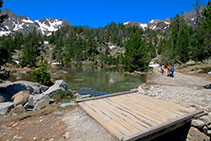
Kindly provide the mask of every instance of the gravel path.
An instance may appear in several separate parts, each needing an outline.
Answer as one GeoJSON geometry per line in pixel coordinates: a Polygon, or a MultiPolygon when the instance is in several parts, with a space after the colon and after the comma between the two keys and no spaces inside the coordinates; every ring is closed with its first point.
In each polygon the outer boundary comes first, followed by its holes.
{"type": "Polygon", "coordinates": [[[166,76],[166,75],[162,76],[160,73],[160,69],[159,67],[155,67],[154,69],[154,73],[149,76],[149,78],[146,83],[146,84],[142,85],[138,88],[140,93],[144,93],[154,97],[169,101],[173,101],[182,105],[187,106],[195,107],[198,109],[202,109],[207,111],[211,111],[211,89],[205,89],[204,86],[210,84],[211,84],[211,80],[204,77],[199,77],[191,75],[187,75],[177,72],[176,71],[175,76],[174,78],[166,76]]]}
{"type": "Polygon", "coordinates": [[[70,136],[69,140],[76,141],[117,141],[114,137],[107,133],[108,132],[93,119],[88,116],[80,107],[76,107],[75,109],[69,112],[63,117],[63,121],[65,122],[68,127],[67,129],[67,133],[70,132],[70,136]]]}

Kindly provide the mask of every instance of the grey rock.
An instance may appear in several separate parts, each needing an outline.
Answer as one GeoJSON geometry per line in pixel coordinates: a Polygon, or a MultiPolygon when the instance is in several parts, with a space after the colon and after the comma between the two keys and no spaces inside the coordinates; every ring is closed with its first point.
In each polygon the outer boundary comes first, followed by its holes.
{"type": "Polygon", "coordinates": [[[191,65],[189,66],[194,65],[197,63],[195,61],[191,60],[187,62],[186,65],[191,65]]]}
{"type": "Polygon", "coordinates": [[[45,92],[49,87],[35,82],[25,81],[17,81],[13,83],[17,84],[15,83],[20,84],[22,84],[26,86],[32,87],[33,91],[32,95],[33,94],[39,94],[45,92]]]}
{"type": "Polygon", "coordinates": [[[18,81],[14,82],[5,82],[1,84],[0,85],[0,96],[2,96],[5,100],[6,101],[11,101],[11,97],[15,94],[21,91],[29,91],[31,95],[32,94],[39,94],[47,90],[48,88],[47,86],[41,85],[42,84],[26,81],[18,81]]]}
{"type": "Polygon", "coordinates": [[[5,102],[5,98],[4,97],[0,95],[0,103],[3,102],[5,102]]]}
{"type": "Polygon", "coordinates": [[[28,107],[32,107],[36,110],[37,109],[43,108],[41,107],[43,106],[50,103],[50,97],[46,95],[42,94],[37,94],[39,95],[31,95],[29,99],[29,101],[27,105],[28,107]]]}
{"type": "Polygon", "coordinates": [[[211,123],[207,125],[208,129],[211,130],[211,123]]]}
{"type": "Polygon", "coordinates": [[[67,90],[67,85],[65,81],[63,80],[59,80],[55,81],[54,85],[50,87],[47,91],[44,92],[45,95],[51,96],[58,92],[59,90],[63,90],[63,91],[67,90]]]}
{"type": "Polygon", "coordinates": [[[208,113],[208,116],[211,120],[211,113],[208,113]]]}
{"type": "Polygon", "coordinates": [[[211,129],[210,129],[206,126],[203,127],[203,132],[208,135],[210,136],[211,134],[211,129]]]}
{"type": "Polygon", "coordinates": [[[4,115],[5,114],[13,107],[13,103],[11,102],[3,102],[5,103],[0,103],[0,115],[4,115]]]}
{"type": "Polygon", "coordinates": [[[211,123],[211,118],[210,120],[209,116],[203,116],[199,118],[199,119],[205,123],[206,124],[207,124],[211,123]]]}
{"type": "Polygon", "coordinates": [[[50,104],[55,102],[55,99],[54,98],[50,98],[49,101],[50,104]]]}
{"type": "Polygon", "coordinates": [[[149,93],[148,92],[143,90],[139,90],[138,93],[141,94],[148,95],[149,93]]]}
{"type": "Polygon", "coordinates": [[[198,72],[196,73],[202,73],[203,72],[202,69],[200,69],[196,71],[198,72]]]}
{"type": "Polygon", "coordinates": [[[210,137],[211,135],[211,130],[207,130],[207,133],[210,137]]]}
{"type": "Polygon", "coordinates": [[[86,94],[88,95],[81,95],[77,96],[77,100],[78,99],[90,98],[91,96],[91,94],[86,94]]]}
{"type": "Polygon", "coordinates": [[[189,130],[187,137],[186,141],[187,140],[188,141],[209,141],[210,139],[207,135],[197,129],[193,127],[192,126],[189,130]]]}
{"type": "Polygon", "coordinates": [[[203,121],[194,119],[191,121],[191,125],[198,128],[203,128],[203,127],[205,124],[203,121]]]}
{"type": "Polygon", "coordinates": [[[53,73],[56,74],[64,74],[69,73],[67,71],[63,70],[59,70],[53,73]]]}
{"type": "Polygon", "coordinates": [[[69,103],[64,103],[60,105],[60,107],[65,108],[67,106],[75,106],[77,104],[73,101],[69,103]]]}
{"type": "Polygon", "coordinates": [[[208,127],[206,126],[205,126],[201,129],[205,132],[203,133],[207,133],[208,127]]]}

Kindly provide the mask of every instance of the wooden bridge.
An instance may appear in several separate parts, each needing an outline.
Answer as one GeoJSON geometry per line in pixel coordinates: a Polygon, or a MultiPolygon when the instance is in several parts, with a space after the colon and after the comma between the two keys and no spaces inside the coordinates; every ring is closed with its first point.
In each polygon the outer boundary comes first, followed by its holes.
{"type": "Polygon", "coordinates": [[[107,131],[118,139],[123,141],[136,140],[150,140],[173,130],[183,125],[187,122],[191,120],[195,115],[203,113],[203,111],[197,111],[193,108],[188,108],[174,103],[161,100],[145,95],[141,94],[136,91],[126,92],[113,94],[94,98],[90,98],[82,100],[78,100],[79,104],[82,108],[85,111],[93,118],[101,124],[107,131]]]}

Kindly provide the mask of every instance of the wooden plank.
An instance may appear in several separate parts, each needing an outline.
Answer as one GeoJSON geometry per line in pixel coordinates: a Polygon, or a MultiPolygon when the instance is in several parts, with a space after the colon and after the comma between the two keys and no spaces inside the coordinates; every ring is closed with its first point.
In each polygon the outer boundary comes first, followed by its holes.
{"type": "Polygon", "coordinates": [[[128,112],[138,119],[139,120],[143,121],[142,122],[152,126],[156,125],[160,123],[160,121],[156,120],[158,121],[152,120],[151,121],[151,117],[147,115],[146,115],[143,113],[138,112],[136,111],[132,111],[134,110],[130,108],[132,107],[127,107],[126,105],[122,104],[116,103],[118,101],[113,100],[113,97],[112,99],[108,99],[115,103],[118,104],[119,104],[120,108],[121,108],[128,112]]]}
{"type": "MultiPolygon", "coordinates": [[[[166,121],[161,118],[159,118],[158,113],[156,116],[156,112],[155,112],[148,110],[144,107],[138,106],[138,104],[133,101],[135,100],[132,100],[131,98],[126,101],[122,103],[119,103],[119,104],[123,105],[128,108],[130,108],[131,111],[136,111],[136,114],[137,112],[140,116],[141,114],[146,117],[147,117],[148,115],[149,119],[153,119],[151,120],[157,122],[155,123],[160,123],[164,121],[166,121]]],[[[119,102],[119,98],[118,100],[117,97],[111,99],[115,99],[117,103],[119,102]]]]}
{"type": "Polygon", "coordinates": [[[146,130],[144,129],[151,127],[149,125],[144,123],[145,122],[142,122],[138,119],[132,114],[125,110],[117,104],[116,104],[112,102],[107,99],[103,99],[105,100],[111,105],[116,107],[116,108],[120,110],[120,114],[121,113],[128,117],[128,118],[139,125],[136,125],[142,130],[146,130]]]}
{"type": "MultiPolygon", "coordinates": [[[[106,122],[101,122],[103,127],[105,125],[106,125],[115,127],[118,131],[119,130],[120,133],[121,131],[121,134],[125,135],[123,136],[131,134],[133,132],[129,132],[126,127],[125,127],[120,124],[118,124],[120,123],[108,114],[107,115],[107,111],[104,109],[102,110],[98,105],[98,109],[108,116],[109,118],[110,119],[106,122]]],[[[96,105],[93,104],[93,102],[88,102],[90,103],[85,103],[87,104],[94,109],[95,109],[96,105]]],[[[99,118],[99,121],[101,121],[101,118],[103,117],[99,118]]]]}
{"type": "Polygon", "coordinates": [[[132,134],[137,132],[140,131],[136,129],[130,125],[126,123],[126,122],[116,115],[114,115],[116,114],[108,109],[110,108],[103,105],[105,103],[95,103],[98,101],[92,101],[91,104],[92,102],[93,106],[98,106],[98,109],[103,110],[103,113],[104,111],[107,115],[108,116],[112,119],[118,124],[120,128],[118,129],[121,131],[126,135],[132,135],[132,134]]]}
{"type": "Polygon", "coordinates": [[[109,110],[113,112],[123,120],[123,121],[131,126],[132,126],[132,128],[138,129],[134,132],[137,132],[145,129],[147,127],[143,127],[143,125],[141,125],[137,122],[139,121],[134,121],[132,116],[125,112],[121,110],[112,104],[108,102],[110,101],[106,101],[106,99],[101,99],[101,101],[104,101],[104,105],[109,108],[109,110]]]}
{"type": "MultiPolygon", "coordinates": [[[[148,108],[151,107],[151,105],[148,107],[146,105],[142,105],[137,103],[134,101],[133,102],[135,103],[130,105],[132,106],[136,109],[135,110],[143,113],[150,116],[152,118],[150,119],[155,119],[161,122],[164,122],[168,120],[169,119],[177,117],[175,116],[177,115],[166,114],[162,111],[159,111],[159,110],[155,108],[153,110],[153,106],[152,108],[148,108]]],[[[130,104],[128,103],[127,103],[126,106],[130,104]]]]}
{"type": "MultiPolygon", "coordinates": [[[[153,113],[154,116],[159,117],[166,120],[173,118],[175,118],[175,117],[180,115],[173,112],[168,111],[167,109],[160,105],[158,106],[154,104],[150,103],[149,102],[144,100],[140,100],[140,99],[136,97],[132,97],[131,100],[133,100],[135,105],[141,107],[141,108],[145,108],[149,113],[153,113]]],[[[184,115],[184,114],[185,113],[181,114],[184,115]]]]}
{"type": "Polygon", "coordinates": [[[133,90],[135,91],[130,91],[115,93],[102,96],[94,97],[90,98],[80,99],[76,100],[76,102],[85,102],[86,101],[99,99],[104,98],[116,96],[128,94],[135,93],[139,91],[137,90],[133,90]]]}
{"type": "MultiPolygon", "coordinates": [[[[136,93],[136,94],[133,95],[143,98],[145,98],[145,100],[149,100],[149,102],[152,101],[158,105],[162,105],[164,107],[169,108],[171,105],[171,108],[169,109],[171,109],[175,110],[173,109],[180,110],[178,109],[183,110],[184,108],[184,106],[180,105],[170,101],[166,101],[156,98],[151,97],[146,95],[141,95],[136,93]]],[[[185,107],[186,111],[185,113],[189,113],[190,111],[194,111],[195,109],[193,108],[185,107]]],[[[181,112],[184,113],[184,112],[185,111],[181,112]]]]}
{"type": "Polygon", "coordinates": [[[168,132],[173,131],[171,130],[179,127],[177,126],[181,126],[183,125],[192,118],[196,115],[199,114],[203,113],[203,111],[202,110],[198,110],[187,114],[183,116],[178,117],[167,122],[161,124],[157,126],[150,128],[146,131],[144,132],[140,132],[135,134],[131,136],[124,137],[120,140],[125,141],[133,141],[137,140],[142,141],[142,140],[146,141],[151,140],[155,138],[168,132]],[[164,130],[167,129],[169,130],[164,130]]]}
{"type": "MultiPolygon", "coordinates": [[[[145,100],[143,101],[149,102],[149,105],[153,105],[161,107],[166,108],[165,110],[167,111],[174,112],[174,113],[179,115],[183,115],[190,112],[190,111],[194,111],[194,109],[193,108],[189,108],[182,106],[178,104],[167,101],[165,101],[154,98],[151,97],[138,94],[134,94],[133,97],[134,95],[137,99],[138,97],[140,98],[145,100]],[[181,111],[182,110],[184,111],[181,111]]],[[[131,94],[130,96],[132,96],[131,94]]]]}
{"type": "Polygon", "coordinates": [[[125,136],[124,134],[120,132],[118,128],[117,127],[119,126],[111,126],[114,124],[110,124],[111,122],[112,121],[101,119],[104,117],[99,116],[99,113],[96,113],[90,108],[85,104],[83,103],[79,103],[79,105],[83,108],[86,113],[94,119],[100,124],[110,133],[114,136],[118,138],[120,141],[121,139],[121,138],[125,136]],[[106,123],[108,124],[105,124],[106,123]]]}

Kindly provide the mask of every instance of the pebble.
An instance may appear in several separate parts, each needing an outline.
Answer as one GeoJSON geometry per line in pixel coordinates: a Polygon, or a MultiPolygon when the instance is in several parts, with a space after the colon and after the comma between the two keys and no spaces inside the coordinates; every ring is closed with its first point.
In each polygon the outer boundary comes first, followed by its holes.
{"type": "Polygon", "coordinates": [[[207,124],[210,123],[211,123],[211,119],[207,116],[203,116],[199,118],[200,120],[207,124]]]}
{"type": "Polygon", "coordinates": [[[71,135],[70,132],[66,132],[63,136],[65,138],[70,138],[71,135]]]}
{"type": "Polygon", "coordinates": [[[16,123],[15,123],[11,126],[14,127],[18,125],[17,121],[16,123]]]}
{"type": "Polygon", "coordinates": [[[52,138],[48,141],[53,141],[55,139],[53,138],[52,138]]]}

